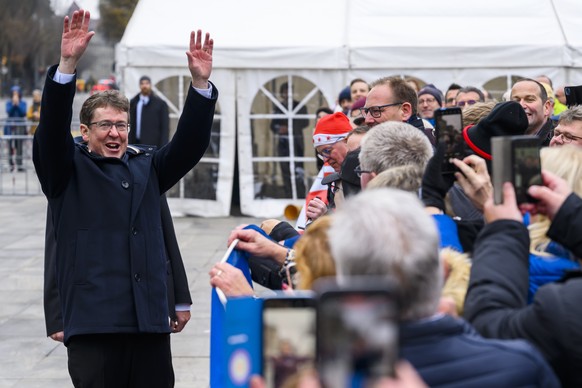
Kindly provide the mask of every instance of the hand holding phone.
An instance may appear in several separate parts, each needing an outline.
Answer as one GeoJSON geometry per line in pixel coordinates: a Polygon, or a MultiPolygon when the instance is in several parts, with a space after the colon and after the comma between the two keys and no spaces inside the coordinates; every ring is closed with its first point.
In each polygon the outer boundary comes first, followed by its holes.
{"type": "Polygon", "coordinates": [[[512,220],[520,222],[523,222],[523,217],[516,200],[515,194],[515,190],[510,182],[506,182],[497,190],[501,191],[503,200],[501,204],[494,204],[494,202],[491,198],[485,203],[483,212],[486,223],[491,223],[498,220],[512,220]]]}
{"type": "Polygon", "coordinates": [[[495,137],[491,139],[492,151],[493,173],[494,201],[496,205],[503,203],[503,183],[507,182],[511,182],[514,187],[517,204],[528,203],[532,203],[537,200],[528,194],[529,187],[533,185],[542,185],[540,150],[540,142],[539,138],[535,136],[524,135],[522,136],[509,136],[495,137]]]}
{"type": "Polygon", "coordinates": [[[487,165],[484,159],[476,155],[470,155],[462,160],[455,159],[454,162],[455,166],[459,169],[459,172],[455,173],[456,180],[475,207],[481,211],[483,211],[484,203],[491,197],[493,190],[491,179],[489,175],[487,165]]]}
{"type": "Polygon", "coordinates": [[[443,174],[442,169],[445,160],[444,157],[446,145],[441,142],[439,142],[434,154],[428,162],[422,177],[421,190],[421,198],[425,206],[438,208],[442,211],[445,211],[445,196],[453,185],[455,181],[455,176],[449,173],[443,174]]]}
{"type": "Polygon", "coordinates": [[[463,126],[462,123],[462,112],[461,108],[455,107],[449,108],[440,108],[436,110],[434,115],[435,119],[435,126],[438,142],[444,144],[445,149],[443,163],[441,168],[442,174],[451,174],[458,170],[449,160],[453,158],[462,159],[465,157],[465,148],[462,133],[463,126]]]}

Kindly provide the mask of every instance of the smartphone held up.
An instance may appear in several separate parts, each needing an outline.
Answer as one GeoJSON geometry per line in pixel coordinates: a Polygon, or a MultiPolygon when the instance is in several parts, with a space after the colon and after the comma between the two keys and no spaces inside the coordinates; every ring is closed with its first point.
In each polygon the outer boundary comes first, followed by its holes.
{"type": "Polygon", "coordinates": [[[340,387],[361,387],[372,386],[379,378],[395,376],[395,364],[398,359],[398,330],[397,305],[394,292],[379,283],[372,282],[366,285],[362,284],[331,288],[321,291],[319,299],[317,313],[317,369],[323,388],[340,387]]]}
{"type": "Polygon", "coordinates": [[[511,136],[493,137],[491,141],[492,151],[492,163],[493,169],[492,178],[494,190],[494,200],[495,204],[499,204],[503,203],[503,192],[502,187],[504,182],[511,182],[515,188],[517,204],[530,203],[537,201],[528,194],[529,187],[533,185],[542,185],[540,150],[540,139],[535,136],[523,135],[521,136],[511,136]]]}
{"type": "Polygon", "coordinates": [[[262,316],[262,373],[268,388],[283,387],[290,379],[304,371],[313,369],[315,365],[316,351],[315,329],[316,319],[316,301],[309,293],[267,298],[263,301],[262,316]]]}
{"type": "Polygon", "coordinates": [[[443,143],[445,146],[444,160],[441,168],[442,174],[452,174],[457,170],[454,164],[448,161],[453,158],[462,159],[466,156],[465,148],[465,144],[462,133],[463,125],[461,108],[457,107],[450,108],[442,108],[436,109],[434,114],[436,135],[439,143],[443,143]]]}

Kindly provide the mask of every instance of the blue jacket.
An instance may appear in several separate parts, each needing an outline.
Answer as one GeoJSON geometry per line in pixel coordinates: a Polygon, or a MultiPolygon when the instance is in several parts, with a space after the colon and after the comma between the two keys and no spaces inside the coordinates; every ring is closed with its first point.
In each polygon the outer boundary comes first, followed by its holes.
{"type": "Polygon", "coordinates": [[[212,99],[203,98],[191,87],[176,132],[170,143],[158,150],[153,147],[136,148],[130,146],[123,158],[107,158],[89,152],[86,145],[75,143],[70,131],[75,82],[62,85],[52,81],[56,66],[49,69],[43,95],[41,119],[34,138],[33,157],[35,168],[52,213],[56,245],[56,273],[64,325],[65,344],[73,335],[103,333],[169,333],[167,290],[167,261],[160,216],[160,196],[178,182],[199,160],[208,146],[217,94],[215,87],[212,99]]]}
{"type": "Polygon", "coordinates": [[[470,324],[461,319],[456,319],[450,316],[443,316],[438,318],[402,324],[400,328],[400,356],[408,360],[416,368],[423,379],[430,387],[555,387],[560,387],[559,382],[551,369],[536,349],[524,340],[492,340],[481,337],[470,324]]]}
{"type": "Polygon", "coordinates": [[[434,220],[440,235],[439,242],[439,248],[452,248],[460,252],[464,251],[458,236],[458,229],[456,224],[453,219],[449,216],[444,214],[438,215],[433,215],[433,220],[434,220]]]}
{"type": "Polygon", "coordinates": [[[19,132],[25,133],[26,131],[24,126],[10,126],[9,123],[24,123],[27,111],[27,106],[25,101],[22,99],[18,105],[14,105],[12,101],[10,100],[6,102],[6,113],[8,117],[4,129],[4,135],[12,135],[19,134],[19,132]],[[20,128],[23,131],[19,131],[20,128]]]}
{"type": "Polygon", "coordinates": [[[546,249],[547,252],[553,254],[553,257],[537,255],[530,253],[529,258],[529,280],[528,303],[532,302],[533,298],[539,287],[543,286],[544,284],[558,281],[563,278],[567,271],[580,269],[580,264],[576,261],[570,259],[570,252],[552,240],[546,249]]]}

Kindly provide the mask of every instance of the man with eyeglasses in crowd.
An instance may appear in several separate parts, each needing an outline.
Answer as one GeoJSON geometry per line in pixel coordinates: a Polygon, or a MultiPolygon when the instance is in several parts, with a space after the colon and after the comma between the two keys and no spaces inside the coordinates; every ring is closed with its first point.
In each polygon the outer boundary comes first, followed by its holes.
{"type": "Polygon", "coordinates": [[[168,145],[159,150],[149,147],[128,147],[129,117],[129,101],[117,91],[107,91],[93,95],[83,105],[80,115],[83,143],[75,143],[70,128],[75,87],[76,68],[94,34],[88,30],[90,19],[89,11],[79,10],[64,18],[60,63],[49,68],[44,90],[40,122],[34,137],[33,158],[35,168],[52,214],[56,246],[55,265],[64,329],[64,343],[67,348],[69,373],[75,387],[173,387],[175,381],[170,346],[170,324],[167,291],[168,264],[161,223],[160,196],[178,182],[200,159],[208,146],[218,91],[208,80],[212,69],[213,41],[207,33],[203,39],[201,30],[191,33],[189,48],[186,53],[192,80],[175,135],[168,145]]]}
{"type": "Polygon", "coordinates": [[[325,116],[318,121],[313,135],[313,145],[315,149],[317,157],[330,165],[337,174],[332,174],[338,179],[324,177],[321,184],[328,185],[327,198],[328,203],[317,197],[308,202],[306,210],[306,216],[311,222],[327,213],[328,210],[335,207],[336,202],[340,201],[344,198],[341,189],[341,180],[339,177],[344,161],[348,153],[348,149],[346,138],[352,129],[350,122],[347,116],[341,112],[337,112],[333,114],[325,116]]]}
{"type": "Polygon", "coordinates": [[[406,81],[399,77],[385,77],[379,79],[372,83],[372,87],[367,97],[365,107],[361,109],[362,115],[365,119],[365,124],[371,127],[387,121],[392,121],[405,122],[412,125],[425,133],[434,146],[436,143],[433,126],[427,121],[420,118],[417,113],[418,101],[416,92],[408,85],[406,81]]]}
{"type": "Polygon", "coordinates": [[[438,108],[442,107],[443,100],[442,92],[433,85],[429,84],[424,87],[418,92],[418,108],[419,114],[421,118],[427,120],[433,126],[435,125],[434,112],[438,108]]]}
{"type": "Polygon", "coordinates": [[[549,144],[550,147],[559,146],[566,144],[573,144],[578,146],[582,146],[582,105],[577,105],[561,113],[559,120],[549,144]]]}
{"type": "Polygon", "coordinates": [[[456,105],[462,109],[463,109],[478,102],[485,102],[485,97],[483,92],[478,88],[472,86],[468,86],[459,89],[455,98],[456,105]]]}
{"type": "Polygon", "coordinates": [[[456,96],[458,92],[461,88],[461,86],[455,83],[452,83],[449,87],[445,93],[445,97],[444,106],[447,107],[456,107],[456,96]]]}
{"type": "Polygon", "coordinates": [[[553,124],[550,118],[552,111],[551,103],[544,87],[541,83],[532,79],[523,79],[515,83],[511,90],[510,99],[519,103],[525,111],[527,116],[529,125],[526,134],[538,136],[541,146],[548,146],[552,138],[553,128],[553,124]]]}

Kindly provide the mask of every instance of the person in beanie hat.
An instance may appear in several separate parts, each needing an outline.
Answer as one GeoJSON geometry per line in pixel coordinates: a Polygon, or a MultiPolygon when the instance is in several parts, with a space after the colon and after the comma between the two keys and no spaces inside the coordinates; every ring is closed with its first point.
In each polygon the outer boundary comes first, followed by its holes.
{"type": "Polygon", "coordinates": [[[434,111],[442,106],[442,92],[433,85],[429,84],[424,87],[418,92],[418,110],[420,117],[429,121],[433,125],[435,124],[434,119],[434,111]]]}
{"type": "Polygon", "coordinates": [[[497,136],[511,136],[524,135],[528,127],[528,120],[525,112],[519,103],[512,101],[498,103],[488,115],[475,125],[465,127],[463,131],[463,136],[466,143],[476,154],[491,162],[491,138],[497,136]]]}
{"type": "Polygon", "coordinates": [[[318,157],[331,165],[335,171],[339,172],[341,165],[347,153],[347,145],[344,139],[352,129],[350,122],[346,115],[340,112],[335,113],[324,117],[317,123],[313,136],[313,145],[316,151],[318,157]]]}
{"type": "Polygon", "coordinates": [[[366,97],[363,97],[352,103],[352,107],[349,115],[351,120],[354,124],[354,125],[359,126],[363,124],[365,119],[363,115],[361,110],[365,105],[366,101],[366,97]]]}
{"type": "MultiPolygon", "coordinates": [[[[27,130],[25,123],[25,119],[27,111],[27,104],[22,98],[22,90],[20,86],[15,85],[11,87],[11,99],[6,102],[6,113],[7,117],[6,124],[4,128],[4,135],[15,135],[13,136],[26,135],[27,130]]],[[[13,139],[8,141],[10,171],[13,171],[17,167],[19,171],[24,171],[23,162],[23,141],[21,140],[13,139]]]]}
{"type": "Polygon", "coordinates": [[[337,201],[343,199],[341,192],[341,182],[339,175],[342,165],[348,152],[348,148],[345,139],[352,129],[350,122],[347,116],[340,112],[335,113],[321,118],[317,124],[313,136],[313,143],[317,156],[327,164],[331,166],[337,174],[332,174],[337,178],[330,180],[329,179],[322,180],[322,184],[328,184],[327,197],[327,204],[320,198],[316,197],[307,202],[306,215],[308,222],[313,221],[318,218],[327,213],[329,208],[334,208],[337,201]]]}
{"type": "Polygon", "coordinates": [[[341,108],[341,112],[347,115],[351,108],[352,104],[351,94],[349,85],[348,87],[347,85],[346,87],[342,89],[339,95],[338,100],[338,106],[341,108]]]}
{"type": "MultiPolygon", "coordinates": [[[[492,174],[491,138],[497,136],[512,136],[525,134],[528,126],[528,121],[524,109],[515,100],[496,104],[489,114],[473,125],[466,126],[463,131],[464,146],[465,148],[462,152],[468,156],[473,153],[484,159],[488,173],[492,174]]],[[[468,238],[463,238],[469,245],[462,243],[466,250],[472,245],[477,232],[481,229],[483,220],[482,211],[476,207],[466,194],[464,190],[472,191],[476,187],[465,185],[464,180],[459,180],[454,184],[455,180],[450,177],[441,180],[440,166],[445,152],[438,147],[436,153],[442,160],[437,163],[433,163],[437,169],[428,173],[429,167],[423,178],[423,201],[431,206],[438,202],[442,204],[439,208],[444,211],[444,196],[448,194],[450,205],[450,209],[457,216],[469,225],[474,222],[475,231],[467,234],[468,238]]]]}
{"type": "MultiPolygon", "coordinates": [[[[484,159],[489,175],[492,171],[491,138],[498,136],[511,136],[524,135],[528,127],[528,122],[526,113],[519,103],[511,101],[496,104],[489,114],[483,118],[476,124],[465,127],[463,131],[463,135],[466,154],[474,153],[484,159]]],[[[475,207],[465,192],[469,192],[473,190],[474,186],[464,180],[458,180],[456,184],[452,186],[448,192],[451,208],[455,215],[468,222],[482,222],[482,211],[475,207]]],[[[474,240],[473,236],[470,240],[474,240]]]]}

